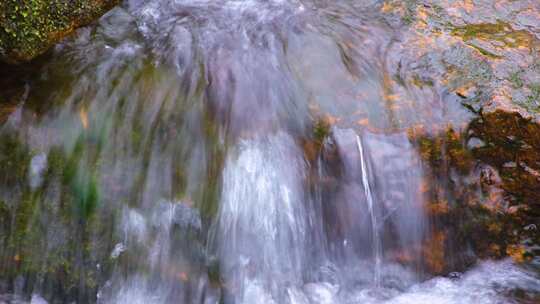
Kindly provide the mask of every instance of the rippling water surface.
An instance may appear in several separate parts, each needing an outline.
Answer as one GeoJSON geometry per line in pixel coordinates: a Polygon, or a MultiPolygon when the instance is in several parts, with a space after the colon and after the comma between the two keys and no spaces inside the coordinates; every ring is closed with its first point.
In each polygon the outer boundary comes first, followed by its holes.
{"type": "Polygon", "coordinates": [[[423,124],[429,133],[448,123],[459,125],[471,118],[470,112],[438,86],[417,88],[391,81],[399,63],[401,73],[407,78],[407,62],[398,61],[402,49],[400,27],[380,14],[380,1],[258,0],[129,0],[103,17],[96,26],[81,29],[74,38],[58,46],[35,85],[37,93],[13,114],[1,129],[1,136],[20,152],[14,158],[28,163],[21,174],[0,182],[0,197],[21,214],[10,223],[12,239],[0,252],[2,257],[16,257],[12,263],[2,266],[11,279],[0,288],[17,295],[0,296],[0,302],[54,303],[67,301],[109,303],[321,303],[533,303],[540,292],[539,276],[506,260],[482,262],[469,271],[442,277],[431,276],[422,259],[422,244],[432,236],[421,189],[425,170],[407,129],[423,124]],[[395,98],[397,91],[408,98],[395,98]],[[30,227],[17,234],[20,226],[30,227]]]}

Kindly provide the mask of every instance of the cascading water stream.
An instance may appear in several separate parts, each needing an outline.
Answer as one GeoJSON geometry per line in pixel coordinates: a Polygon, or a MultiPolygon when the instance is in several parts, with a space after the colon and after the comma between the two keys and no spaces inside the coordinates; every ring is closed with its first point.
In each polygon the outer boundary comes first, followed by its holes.
{"type": "Polygon", "coordinates": [[[382,259],[382,248],[381,239],[379,233],[379,229],[380,229],[374,209],[374,201],[373,197],[371,193],[371,188],[368,176],[366,161],[364,157],[364,148],[363,148],[361,139],[357,134],[356,141],[360,157],[361,168],[362,172],[362,182],[368,206],[370,216],[372,233],[373,244],[372,245],[373,249],[374,267],[374,283],[377,287],[379,285],[381,280],[380,275],[382,259]]]}
{"type": "Polygon", "coordinates": [[[268,135],[258,139],[247,139],[240,142],[238,148],[238,155],[232,155],[227,159],[224,170],[222,196],[211,243],[215,243],[216,251],[227,292],[226,303],[286,303],[284,292],[288,286],[297,286],[301,284],[306,261],[304,258],[308,231],[302,186],[305,167],[300,157],[301,153],[290,136],[282,132],[273,135],[268,135]]]}
{"type": "Polygon", "coordinates": [[[508,293],[525,290],[540,293],[537,277],[508,261],[484,263],[458,278],[432,277],[424,265],[438,262],[424,259],[447,250],[444,237],[432,237],[425,196],[426,171],[417,146],[407,131],[417,124],[446,123],[448,110],[431,105],[439,97],[432,86],[424,85],[421,94],[400,83],[387,67],[387,56],[402,46],[395,47],[400,30],[381,17],[380,1],[244,0],[127,0],[92,26],[81,30],[72,39],[59,45],[37,82],[40,95],[31,88],[26,101],[0,128],[0,143],[14,153],[0,156],[0,163],[11,173],[0,180],[0,219],[10,218],[1,224],[0,253],[0,280],[0,302],[40,301],[112,304],[153,303],[219,304],[398,304],[421,303],[476,304],[508,303],[508,293]],[[419,109],[434,109],[433,117],[423,116],[419,109]],[[397,89],[410,95],[398,99],[397,89]],[[434,239],[441,241],[434,246],[425,245],[434,239]],[[24,171],[11,165],[19,161],[24,171]]]}

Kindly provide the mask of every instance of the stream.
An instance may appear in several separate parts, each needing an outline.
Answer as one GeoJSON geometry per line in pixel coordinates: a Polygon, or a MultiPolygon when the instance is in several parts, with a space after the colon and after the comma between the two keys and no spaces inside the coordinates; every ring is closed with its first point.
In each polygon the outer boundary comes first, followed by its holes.
{"type": "MultiPolygon", "coordinates": [[[[380,1],[372,0],[128,0],[102,17],[97,24],[78,30],[75,36],[58,45],[23,97],[23,101],[0,128],[2,151],[1,163],[6,173],[0,176],[0,233],[0,272],[0,303],[117,303],[286,304],[453,303],[457,304],[534,303],[540,299],[540,268],[516,263],[511,259],[477,259],[470,242],[457,237],[453,247],[432,245],[465,223],[435,221],[428,206],[430,200],[425,188],[435,184],[457,202],[457,185],[471,185],[470,178],[456,169],[447,177],[435,180],[411,130],[422,129],[426,137],[435,137],[450,124],[459,132],[477,116],[441,84],[413,86],[396,80],[396,74],[412,78],[414,62],[399,59],[408,45],[403,44],[403,29],[380,13],[380,1]]],[[[438,152],[442,160],[454,157],[442,151],[438,152]]]]}

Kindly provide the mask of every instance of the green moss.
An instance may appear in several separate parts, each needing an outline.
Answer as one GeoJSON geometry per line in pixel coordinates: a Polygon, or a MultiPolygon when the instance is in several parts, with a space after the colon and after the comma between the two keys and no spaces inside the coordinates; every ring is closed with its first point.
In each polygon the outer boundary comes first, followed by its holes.
{"type": "Polygon", "coordinates": [[[403,16],[402,17],[402,22],[406,25],[411,25],[416,19],[416,17],[417,1],[413,0],[405,0],[404,3],[404,7],[405,11],[403,16]]]}
{"type": "Polygon", "coordinates": [[[540,84],[529,84],[527,86],[530,91],[530,93],[524,98],[526,99],[514,99],[513,102],[524,108],[530,112],[533,113],[539,113],[540,111],[540,84]]]}
{"type": "Polygon", "coordinates": [[[54,176],[59,176],[64,171],[65,167],[65,154],[61,148],[57,147],[52,147],[48,154],[47,159],[47,165],[48,163],[46,174],[45,174],[47,178],[50,178],[54,176]]]}
{"type": "Polygon", "coordinates": [[[76,0],[72,1],[52,0],[5,0],[0,3],[0,55],[4,55],[8,61],[16,62],[29,60],[46,51],[50,45],[71,32],[77,27],[87,24],[117,4],[117,0],[76,0]]]}
{"type": "Polygon", "coordinates": [[[410,14],[405,14],[402,18],[402,20],[404,24],[409,25],[413,23],[414,21],[414,17],[410,14]]]}
{"type": "Polygon", "coordinates": [[[429,79],[425,79],[421,77],[421,76],[417,74],[413,74],[411,82],[412,82],[412,84],[422,89],[425,87],[433,87],[434,85],[434,84],[433,80],[429,79]]]}
{"type": "Polygon", "coordinates": [[[328,135],[329,135],[330,131],[330,124],[326,121],[322,119],[321,119],[317,121],[316,122],[313,128],[313,136],[316,143],[320,146],[328,135]]]}
{"type": "Polygon", "coordinates": [[[27,176],[29,163],[31,158],[31,154],[27,146],[20,142],[16,136],[9,134],[0,135],[0,169],[1,167],[0,180],[5,185],[10,185],[10,186],[22,183],[26,180],[27,176]]]}
{"type": "MultiPolygon", "coordinates": [[[[540,126],[533,121],[523,118],[519,114],[500,111],[496,111],[484,115],[470,124],[469,130],[470,136],[482,139],[487,144],[473,150],[474,157],[498,170],[501,179],[500,188],[504,190],[510,205],[520,206],[526,206],[526,208],[521,208],[514,214],[506,214],[508,222],[515,229],[526,226],[534,222],[540,212],[540,208],[537,203],[540,199],[540,195],[537,190],[540,186],[540,181],[534,172],[538,172],[540,168],[540,156],[537,152],[540,148],[540,126]],[[512,162],[516,166],[506,166],[512,162]]],[[[528,232],[523,232],[518,236],[522,238],[529,237],[535,240],[536,244],[540,244],[539,236],[528,232]]],[[[513,241],[511,233],[512,229],[506,231],[506,238],[513,241]]],[[[517,245],[514,241],[513,245],[517,245]]]]}
{"type": "Polygon", "coordinates": [[[431,6],[434,11],[437,15],[441,15],[445,12],[444,8],[439,5],[435,4],[432,4],[431,6]]]}
{"type": "Polygon", "coordinates": [[[531,95],[528,96],[528,101],[533,102],[535,102],[537,107],[539,106],[540,98],[540,84],[531,84],[533,85],[529,85],[529,87],[531,91],[531,95]]]}
{"type": "Polygon", "coordinates": [[[73,178],[68,184],[68,188],[71,200],[72,200],[73,211],[77,218],[85,222],[94,214],[97,208],[99,199],[99,188],[97,179],[94,175],[83,168],[82,170],[77,169],[73,178]]]}
{"type": "Polygon", "coordinates": [[[461,138],[460,134],[451,128],[448,128],[446,136],[446,144],[447,154],[449,158],[452,165],[463,175],[467,174],[471,169],[473,165],[473,160],[469,151],[465,147],[464,143],[461,138]]]}
{"type": "Polygon", "coordinates": [[[81,220],[85,222],[94,214],[97,208],[99,200],[99,185],[98,180],[95,174],[95,164],[99,158],[89,159],[83,152],[86,150],[91,150],[91,143],[97,146],[97,156],[99,153],[100,141],[87,142],[82,135],[77,141],[71,154],[63,167],[63,183],[66,188],[76,216],[81,220]]]}
{"type": "Polygon", "coordinates": [[[55,291],[53,302],[71,302],[75,300],[87,303],[86,297],[95,297],[102,273],[88,267],[100,263],[108,258],[111,250],[108,246],[116,242],[111,241],[114,222],[106,213],[96,216],[100,210],[100,186],[96,171],[96,165],[102,144],[99,132],[95,135],[83,133],[69,153],[61,146],[52,147],[48,152],[46,169],[43,175],[43,186],[33,190],[27,186],[28,167],[32,154],[28,147],[14,135],[0,135],[0,165],[13,172],[5,172],[5,179],[0,181],[3,186],[12,186],[15,194],[10,197],[10,201],[0,201],[0,280],[11,282],[21,275],[25,278],[25,289],[30,291],[34,288],[38,278],[47,285],[46,289],[55,291]]]}
{"type": "Polygon", "coordinates": [[[214,284],[218,284],[216,285],[222,284],[221,277],[222,274],[221,273],[219,263],[216,261],[212,261],[208,267],[208,277],[211,283],[214,284]]]}
{"type": "Polygon", "coordinates": [[[440,138],[422,137],[418,139],[418,144],[420,153],[424,160],[425,160],[434,168],[441,168],[442,156],[442,139],[440,138]]]}
{"type": "Polygon", "coordinates": [[[36,197],[29,194],[26,194],[16,208],[14,216],[15,220],[14,236],[14,240],[15,244],[20,246],[25,240],[30,232],[32,220],[36,214],[37,201],[36,197]]]}
{"type": "Polygon", "coordinates": [[[11,215],[10,209],[5,202],[0,200],[0,233],[0,242],[0,246],[5,246],[5,241],[8,237],[8,233],[4,233],[8,231],[10,223],[11,215]]]}
{"type": "Polygon", "coordinates": [[[454,29],[453,33],[461,36],[465,40],[470,40],[475,38],[484,37],[492,37],[508,31],[509,29],[509,25],[505,23],[500,22],[493,24],[486,23],[476,24],[470,24],[454,29]]]}
{"type": "Polygon", "coordinates": [[[519,88],[523,87],[523,81],[520,76],[520,74],[519,72],[515,72],[510,75],[508,80],[511,82],[513,87],[515,88],[519,88]]]}
{"type": "Polygon", "coordinates": [[[498,59],[502,58],[502,57],[491,52],[483,48],[476,45],[471,45],[471,46],[483,55],[492,59],[498,59]]]}
{"type": "Polygon", "coordinates": [[[459,36],[466,42],[475,39],[490,40],[502,42],[507,47],[516,48],[514,47],[524,46],[530,48],[535,41],[535,37],[525,30],[514,30],[510,24],[503,22],[499,22],[495,23],[490,23],[470,24],[460,27],[453,28],[452,34],[459,36]]]}
{"type": "Polygon", "coordinates": [[[460,132],[449,129],[436,135],[421,135],[413,138],[425,165],[425,172],[428,183],[425,192],[430,218],[435,231],[441,230],[448,232],[449,241],[457,252],[464,252],[468,244],[480,258],[499,258],[512,254],[512,248],[518,247],[525,241],[529,241],[529,248],[540,243],[537,233],[522,229],[534,222],[540,212],[538,207],[540,182],[536,174],[540,169],[540,157],[537,152],[540,147],[540,126],[529,119],[522,118],[519,114],[500,111],[482,113],[470,123],[468,128],[460,132]],[[467,147],[467,143],[472,138],[480,140],[483,144],[467,147]],[[515,165],[508,166],[509,162],[515,165]]]}

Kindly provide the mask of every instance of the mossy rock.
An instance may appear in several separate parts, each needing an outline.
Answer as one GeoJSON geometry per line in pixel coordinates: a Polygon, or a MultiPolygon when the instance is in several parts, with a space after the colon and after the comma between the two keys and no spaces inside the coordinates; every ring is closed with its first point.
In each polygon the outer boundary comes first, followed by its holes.
{"type": "Polygon", "coordinates": [[[45,52],[50,47],[77,28],[90,23],[118,4],[120,0],[6,0],[0,2],[0,59],[10,63],[18,63],[28,61],[45,52]]]}

